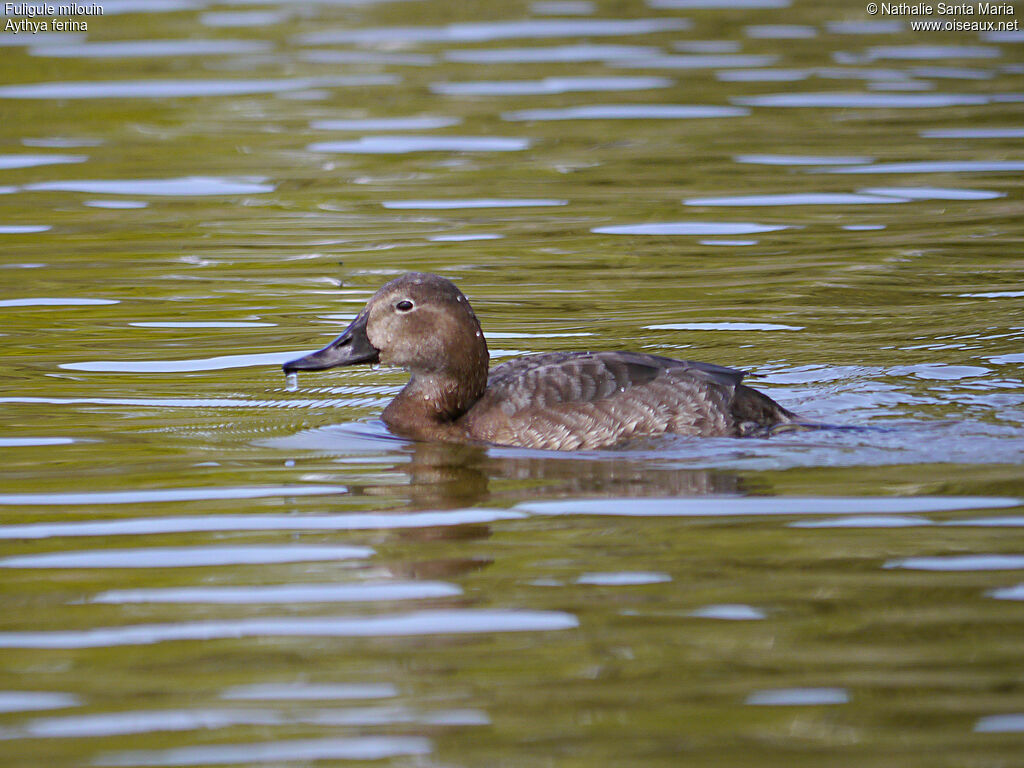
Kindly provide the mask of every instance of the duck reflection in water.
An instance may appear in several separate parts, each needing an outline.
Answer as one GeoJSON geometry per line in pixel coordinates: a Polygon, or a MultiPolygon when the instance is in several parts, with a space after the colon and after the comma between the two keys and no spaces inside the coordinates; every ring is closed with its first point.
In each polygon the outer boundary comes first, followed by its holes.
{"type": "Polygon", "coordinates": [[[351,457],[357,455],[374,460],[347,466],[344,474],[331,478],[346,485],[348,497],[369,497],[396,502],[408,511],[461,509],[484,505],[507,507],[531,501],[565,498],[650,497],[684,497],[744,494],[755,491],[738,473],[721,470],[679,468],[677,462],[659,466],[651,461],[651,452],[567,453],[541,452],[463,444],[408,442],[370,430],[372,425],[360,423],[327,426],[262,442],[279,450],[351,457]],[[365,473],[353,467],[366,467],[365,473]]]}
{"type": "Polygon", "coordinates": [[[613,447],[635,438],[672,434],[702,437],[764,435],[781,426],[802,424],[800,418],[763,394],[741,383],[744,372],[716,365],[632,352],[555,352],[524,356],[488,369],[489,353],[482,329],[464,294],[450,281],[432,274],[409,273],[384,285],[341,335],[321,350],[283,364],[286,374],[364,363],[383,363],[408,369],[412,379],[384,410],[382,418],[393,433],[421,441],[488,444],[564,451],[613,447]]]}

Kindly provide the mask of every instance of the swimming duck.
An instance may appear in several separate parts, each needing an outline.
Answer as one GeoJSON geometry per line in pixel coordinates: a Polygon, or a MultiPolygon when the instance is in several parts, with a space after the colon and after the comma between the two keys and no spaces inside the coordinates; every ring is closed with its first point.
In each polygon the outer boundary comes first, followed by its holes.
{"type": "Polygon", "coordinates": [[[416,440],[490,444],[556,450],[596,449],[613,446],[632,438],[670,433],[694,436],[742,436],[760,433],[781,424],[800,423],[798,417],[758,391],[742,384],[743,371],[716,365],[626,351],[556,352],[527,355],[488,369],[489,353],[482,329],[466,297],[451,281],[433,274],[411,272],[382,286],[342,334],[321,350],[283,364],[285,374],[363,363],[382,363],[406,368],[412,374],[409,382],[384,410],[381,418],[393,433],[416,440]]]}

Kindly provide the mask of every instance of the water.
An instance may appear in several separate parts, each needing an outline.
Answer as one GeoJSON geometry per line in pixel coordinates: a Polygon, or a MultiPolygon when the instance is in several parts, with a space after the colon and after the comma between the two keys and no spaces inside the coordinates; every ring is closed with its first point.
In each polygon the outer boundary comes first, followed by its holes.
{"type": "Polygon", "coordinates": [[[862,5],[723,0],[448,4],[437,2],[324,3],[107,0],[84,32],[0,33],[0,316],[9,372],[0,389],[0,727],[5,767],[335,764],[499,766],[909,766],[1018,764],[1024,727],[1020,631],[1024,608],[1024,314],[1020,253],[1024,119],[1021,32],[913,32],[906,17],[865,16],[862,5]],[[495,362],[526,352],[623,347],[747,368],[757,386],[807,418],[848,428],[739,440],[666,438],[581,454],[409,443],[388,433],[378,415],[405,380],[402,371],[362,367],[284,378],[279,365],[329,342],[386,279],[416,268],[456,279],[481,318],[495,362]]]}

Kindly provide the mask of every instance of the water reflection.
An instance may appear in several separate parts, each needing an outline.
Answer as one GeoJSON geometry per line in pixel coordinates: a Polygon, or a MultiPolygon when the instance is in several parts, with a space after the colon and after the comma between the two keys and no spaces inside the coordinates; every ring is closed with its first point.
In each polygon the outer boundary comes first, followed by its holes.
{"type": "Polygon", "coordinates": [[[833,92],[810,93],[779,93],[735,98],[734,103],[746,106],[768,107],[821,108],[933,109],[957,106],[983,105],[989,102],[989,97],[981,94],[929,93],[925,94],[913,93],[897,94],[881,93],[833,92]]]}
{"type": "Polygon", "coordinates": [[[68,58],[72,57],[93,58],[140,58],[178,56],[228,55],[262,53],[274,49],[270,42],[220,39],[203,40],[199,39],[183,39],[181,40],[153,40],[137,41],[133,40],[53,45],[47,43],[33,46],[30,50],[31,55],[45,57],[68,58]]]}
{"type": "Polygon", "coordinates": [[[568,206],[569,200],[543,199],[501,199],[481,198],[479,199],[406,200],[384,201],[380,204],[385,208],[400,210],[417,209],[436,210],[491,208],[551,207],[568,206]]]}
{"type": "Polygon", "coordinates": [[[592,229],[593,233],[604,234],[631,235],[737,235],[763,233],[783,230],[790,228],[783,225],[773,225],[743,222],[707,222],[690,221],[684,222],[649,223],[642,224],[599,227],[592,229]]]}
{"type": "Polygon", "coordinates": [[[774,55],[730,54],[692,54],[690,55],[667,55],[645,58],[608,61],[609,66],[628,68],[657,69],[701,69],[753,67],[766,67],[778,62],[778,57],[774,55]]]}
{"type": "Polygon", "coordinates": [[[16,712],[58,709],[80,706],[81,702],[78,697],[70,693],[35,691],[20,691],[0,690],[0,713],[16,712]]]}
{"type": "Polygon", "coordinates": [[[456,50],[445,51],[444,56],[448,61],[470,63],[527,63],[602,61],[646,57],[651,57],[659,53],[659,49],[648,46],[604,45],[583,44],[554,47],[456,50]]]}
{"type": "Polygon", "coordinates": [[[93,764],[100,766],[180,766],[233,764],[243,761],[247,763],[271,763],[330,760],[381,760],[394,757],[424,755],[432,753],[432,743],[426,738],[406,736],[364,736],[360,737],[266,742],[248,742],[236,744],[184,747],[160,751],[124,752],[100,755],[93,764]]]}
{"type": "Polygon", "coordinates": [[[799,706],[843,704],[849,702],[849,695],[844,688],[793,688],[791,689],[778,689],[758,691],[751,694],[746,701],[747,705],[764,706],[799,706]]]}
{"type": "Polygon", "coordinates": [[[585,573],[577,578],[576,583],[583,585],[608,586],[638,586],[670,582],[672,577],[665,573],[649,572],[616,572],[614,573],[585,573]]]}
{"type": "Polygon", "coordinates": [[[536,19],[532,20],[476,23],[458,23],[440,27],[414,26],[324,30],[298,36],[297,43],[304,45],[328,45],[349,43],[394,45],[402,43],[429,42],[483,42],[513,38],[575,37],[637,35],[687,29],[690,24],[686,19],[663,18],[635,19],[536,19]]]}
{"type": "Polygon", "coordinates": [[[162,196],[189,196],[262,194],[274,191],[276,185],[265,183],[267,179],[260,177],[238,179],[198,176],[190,177],[155,179],[85,180],[40,182],[26,185],[24,189],[36,191],[67,191],[112,194],[162,196]]]}
{"type": "Polygon", "coordinates": [[[313,485],[291,486],[186,488],[147,490],[140,489],[121,491],[99,492],[69,492],[0,494],[0,505],[24,506],[28,505],[117,504],[128,504],[226,499],[248,499],[285,496],[331,495],[346,492],[345,486],[313,485]]]}
{"type": "Polygon", "coordinates": [[[432,83],[429,88],[434,94],[459,96],[490,95],[494,96],[559,94],[572,92],[631,91],[657,89],[670,87],[673,83],[671,79],[660,77],[627,77],[597,76],[581,77],[550,77],[539,80],[439,82],[432,83]]]}
{"type": "Polygon", "coordinates": [[[691,611],[689,615],[695,618],[700,618],[733,621],[756,621],[765,619],[766,615],[762,610],[743,604],[719,604],[707,606],[691,611]]]}
{"type": "Polygon", "coordinates": [[[69,164],[80,163],[89,159],[87,155],[61,155],[57,154],[47,155],[35,155],[23,154],[21,155],[0,155],[0,169],[14,169],[59,164],[69,164]]]}
{"type": "MultiPolygon", "coordinates": [[[[77,297],[73,298],[62,298],[41,297],[37,298],[6,299],[0,301],[0,307],[19,307],[52,306],[66,307],[71,306],[100,306],[118,304],[119,300],[77,297]]],[[[30,231],[39,231],[37,228],[30,231]]]]}
{"type": "Polygon", "coordinates": [[[617,104],[595,105],[591,104],[565,108],[534,109],[505,112],[501,115],[503,120],[514,121],[591,120],[606,120],[689,119],[739,117],[749,115],[749,110],[737,107],[705,105],[659,104],[617,104]]]}
{"type": "MultiPolygon", "coordinates": [[[[129,519],[39,523],[0,526],[0,539],[31,539],[102,536],[132,536],[171,533],[233,531],[341,531],[434,528],[479,524],[523,518],[525,514],[507,510],[477,508],[390,514],[384,512],[307,515],[242,514],[226,515],[197,515],[181,517],[152,517],[129,519]]],[[[145,491],[136,493],[140,502],[146,501],[145,491]]]]}
{"type": "Polygon", "coordinates": [[[850,205],[903,203],[909,200],[897,197],[847,193],[785,193],[779,194],[741,195],[734,196],[690,198],[683,201],[684,205],[699,206],[775,206],[798,205],[850,205]]]}
{"type": "Polygon", "coordinates": [[[292,683],[265,683],[236,686],[221,692],[221,698],[228,700],[252,700],[263,701],[268,700],[291,701],[368,699],[392,698],[399,695],[398,687],[390,683],[314,683],[294,682],[292,683]]]}
{"type": "Polygon", "coordinates": [[[867,48],[866,55],[869,59],[935,59],[996,58],[1002,54],[999,48],[988,46],[950,45],[908,45],[904,46],[879,46],[867,48]]]}
{"type": "Polygon", "coordinates": [[[783,24],[769,24],[767,25],[752,25],[744,28],[744,34],[753,39],[806,39],[816,37],[818,33],[815,27],[807,25],[783,24]]]}
{"type": "Polygon", "coordinates": [[[571,614],[556,611],[453,609],[354,617],[346,616],[276,617],[215,621],[181,622],[165,624],[114,626],[78,631],[73,630],[41,632],[0,632],[0,648],[74,649],[119,647],[188,640],[201,641],[255,637],[393,637],[514,632],[541,632],[571,629],[578,626],[578,620],[571,614]]]}
{"type": "Polygon", "coordinates": [[[1024,138],[1024,127],[1008,127],[1006,128],[969,128],[947,129],[934,129],[921,131],[920,135],[925,138],[954,139],[983,139],[1024,138]]]}
{"type": "Polygon", "coordinates": [[[103,591],[88,602],[112,604],[153,603],[168,604],[282,604],[372,602],[414,600],[459,596],[463,592],[458,586],[442,582],[420,581],[392,581],[349,584],[294,584],[224,587],[193,587],[103,591]]]}
{"type": "Polygon", "coordinates": [[[277,352],[234,355],[225,355],[202,359],[139,361],[126,360],[118,361],[93,361],[77,363],[63,363],[58,367],[69,370],[103,372],[142,373],[167,373],[221,370],[243,367],[279,365],[297,354],[307,354],[307,352],[277,352]]]}
{"type": "Polygon", "coordinates": [[[365,547],[284,545],[280,546],[234,546],[156,547],[132,549],[110,549],[91,551],[65,551],[0,558],[0,568],[56,568],[60,569],[81,568],[177,568],[240,565],[262,565],[329,560],[368,558],[374,554],[373,550],[365,547]]]}
{"type": "Polygon", "coordinates": [[[317,120],[311,122],[310,127],[318,130],[357,131],[368,130],[372,131],[429,130],[453,126],[460,123],[461,119],[456,117],[423,115],[410,117],[317,120]]]}
{"type": "Polygon", "coordinates": [[[871,165],[836,168],[829,169],[825,172],[840,174],[896,173],[967,173],[990,172],[1013,172],[1024,171],[1024,161],[922,161],[916,162],[882,163],[871,165]]]}
{"type": "Polygon", "coordinates": [[[82,99],[139,98],[154,99],[243,95],[286,92],[324,86],[345,87],[394,84],[399,80],[394,75],[368,75],[343,78],[302,78],[217,80],[213,79],[177,80],[131,80],[60,82],[43,82],[25,85],[0,86],[0,98],[17,99],[82,99]]]}
{"type": "Polygon", "coordinates": [[[815,754],[854,754],[861,768],[891,765],[894,743],[953,762],[1015,763],[1024,702],[1006,671],[1021,600],[1021,437],[1024,426],[1016,174],[947,162],[1019,162],[1020,33],[922,37],[899,18],[868,18],[781,0],[659,0],[614,8],[578,0],[529,3],[529,11],[491,5],[111,0],[87,36],[1,35],[6,146],[0,162],[6,290],[0,298],[11,374],[1,395],[5,481],[0,507],[6,642],[0,737],[24,765],[308,762],[378,754],[384,763],[484,764],[496,753],[518,766],[568,755],[581,764],[678,765],[681,743],[692,763],[813,765],[815,754]],[[408,270],[444,271],[473,291],[507,354],[578,347],[639,349],[756,369],[775,398],[815,420],[861,428],[780,434],[764,440],[657,440],[584,455],[411,443],[388,434],[377,417],[403,376],[348,369],[286,391],[275,359],[308,340],[308,324],[345,321],[383,279],[408,270]],[[998,57],[931,58],[1000,42],[998,57]],[[311,142],[354,142],[355,151],[310,152],[311,142]],[[429,90],[432,83],[485,92],[454,96],[429,90]],[[484,155],[468,138],[516,148],[484,155]],[[862,175],[918,160],[894,177],[862,175]],[[701,210],[680,202],[729,200],[701,210]],[[864,168],[846,180],[826,170],[864,168]]]}
{"type": "Polygon", "coordinates": [[[380,136],[364,136],[352,141],[333,141],[315,142],[308,145],[307,149],[312,152],[322,152],[364,154],[399,154],[417,152],[509,152],[527,150],[531,145],[530,139],[514,137],[468,136],[418,136],[382,135],[380,136]]]}
{"type": "Polygon", "coordinates": [[[652,8],[669,10],[686,9],[772,9],[785,8],[790,5],[791,0],[646,0],[646,4],[652,8]]]}
{"type": "Polygon", "coordinates": [[[401,707],[355,707],[331,710],[321,709],[295,712],[265,709],[232,709],[140,710],[84,715],[38,718],[20,727],[0,731],[0,739],[25,738],[93,738],[174,731],[210,731],[244,725],[257,726],[317,725],[326,726],[377,726],[397,724],[464,726],[487,725],[490,721],[484,713],[472,710],[444,710],[432,712],[420,712],[401,707]]]}

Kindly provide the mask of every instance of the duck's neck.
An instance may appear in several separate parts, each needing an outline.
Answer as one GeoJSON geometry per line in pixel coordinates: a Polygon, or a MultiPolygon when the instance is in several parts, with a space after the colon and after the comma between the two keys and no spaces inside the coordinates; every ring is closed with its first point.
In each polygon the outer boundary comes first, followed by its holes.
{"type": "Polygon", "coordinates": [[[483,396],[487,383],[488,365],[485,351],[482,361],[478,360],[471,370],[461,371],[445,370],[425,372],[413,372],[411,380],[385,409],[382,415],[384,422],[394,431],[416,439],[433,440],[442,439],[447,432],[455,429],[454,423],[463,415],[483,396]]]}

